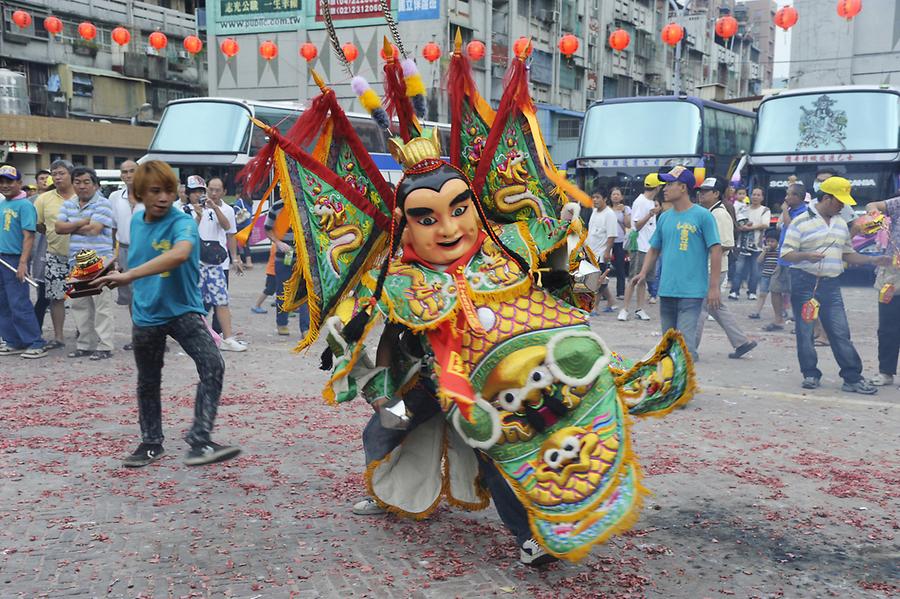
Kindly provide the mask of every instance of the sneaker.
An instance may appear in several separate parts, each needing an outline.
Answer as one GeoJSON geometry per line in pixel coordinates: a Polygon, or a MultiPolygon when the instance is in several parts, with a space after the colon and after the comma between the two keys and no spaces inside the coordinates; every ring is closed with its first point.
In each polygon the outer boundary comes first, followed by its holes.
{"type": "Polygon", "coordinates": [[[135,451],[124,459],[122,464],[124,467],[133,468],[142,467],[160,459],[165,453],[163,446],[160,444],[151,444],[142,442],[135,451]]]}
{"type": "Polygon", "coordinates": [[[635,313],[636,318],[643,321],[647,321],[651,320],[650,316],[642,309],[638,309],[635,313]]]}
{"type": "Polygon", "coordinates": [[[24,354],[28,348],[15,348],[4,343],[3,345],[0,345],[0,355],[13,355],[24,354]]]}
{"type": "Polygon", "coordinates": [[[288,326],[278,326],[277,329],[277,334],[281,336],[286,336],[290,335],[290,330],[288,326]]]}
{"type": "Polygon", "coordinates": [[[620,310],[617,316],[617,320],[622,321],[627,321],[629,315],[627,310],[623,309],[621,310],[620,310]]]}
{"type": "Polygon", "coordinates": [[[264,308],[257,306],[252,306],[250,309],[251,312],[257,314],[266,314],[268,311],[264,308]]]}
{"type": "Polygon", "coordinates": [[[653,296],[651,296],[648,301],[649,304],[656,304],[657,302],[657,297],[653,296]]]}
{"type": "Polygon", "coordinates": [[[520,548],[520,562],[530,566],[535,567],[549,563],[559,559],[548,553],[536,542],[534,538],[530,538],[523,543],[520,548]]]}
{"type": "Polygon", "coordinates": [[[748,300],[756,300],[758,299],[757,294],[753,293],[748,293],[748,300]]]}
{"type": "Polygon", "coordinates": [[[234,446],[223,446],[210,441],[204,444],[193,446],[187,453],[183,463],[189,466],[202,465],[215,463],[227,460],[237,456],[241,453],[241,448],[234,446]]]}
{"type": "Polygon", "coordinates": [[[37,359],[42,358],[47,356],[47,352],[46,348],[42,346],[38,348],[30,348],[26,350],[22,353],[22,357],[26,359],[37,359]]]}
{"type": "Polygon", "coordinates": [[[805,389],[817,389],[820,385],[820,379],[816,377],[805,377],[801,383],[801,387],[805,389]]]}
{"type": "Polygon", "coordinates": [[[890,386],[894,384],[894,376],[889,374],[879,373],[878,378],[871,382],[876,386],[890,386]]]}
{"type": "Polygon", "coordinates": [[[111,357],[111,351],[105,350],[98,350],[93,352],[89,359],[89,360],[94,361],[98,361],[112,358],[111,357]]]}
{"type": "Polygon", "coordinates": [[[878,391],[877,387],[869,381],[861,378],[858,382],[850,383],[845,381],[842,386],[842,391],[868,395],[875,395],[878,391]]]}
{"type": "Polygon", "coordinates": [[[737,292],[736,292],[733,291],[728,294],[728,298],[731,300],[738,300],[739,298],[739,296],[737,292]]]}
{"type": "Polygon", "coordinates": [[[619,302],[620,301],[624,300],[624,295],[617,295],[616,298],[619,302]]]}
{"type": "Polygon", "coordinates": [[[707,316],[707,321],[715,321],[715,319],[711,314],[707,316]]]}
{"type": "Polygon", "coordinates": [[[247,346],[233,337],[230,337],[222,340],[219,350],[223,351],[242,352],[247,350],[247,346]]]}
{"type": "Polygon", "coordinates": [[[785,326],[774,323],[770,323],[763,327],[764,331],[768,332],[783,331],[785,326]]]}
{"type": "Polygon", "coordinates": [[[735,349],[732,353],[728,354],[729,359],[738,359],[752,350],[757,346],[757,341],[749,341],[735,349]]]}
{"type": "Polygon", "coordinates": [[[126,351],[133,351],[133,343],[128,343],[123,346],[123,350],[126,351]]]}
{"type": "Polygon", "coordinates": [[[752,313],[748,315],[748,318],[751,319],[757,320],[761,318],[760,314],[758,313],[752,313]]]}
{"type": "Polygon", "coordinates": [[[603,309],[602,312],[605,313],[611,313],[616,311],[617,307],[618,306],[613,305],[612,306],[608,306],[603,309]]]}
{"type": "Polygon", "coordinates": [[[386,513],[386,510],[377,504],[374,499],[368,497],[354,504],[352,508],[352,513],[356,515],[361,515],[365,516],[370,515],[380,515],[386,513]]]}

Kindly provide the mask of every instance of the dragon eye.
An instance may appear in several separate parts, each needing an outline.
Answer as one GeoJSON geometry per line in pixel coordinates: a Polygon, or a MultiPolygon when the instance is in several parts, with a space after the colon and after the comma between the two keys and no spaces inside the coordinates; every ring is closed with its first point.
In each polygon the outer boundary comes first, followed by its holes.
{"type": "Polygon", "coordinates": [[[501,392],[497,398],[500,408],[510,412],[517,412],[522,408],[523,400],[518,390],[506,390],[508,391],[501,392]]]}
{"type": "Polygon", "coordinates": [[[551,467],[555,469],[559,468],[561,464],[562,457],[559,451],[555,449],[548,449],[544,454],[544,461],[551,467]]]}
{"type": "Polygon", "coordinates": [[[564,439],[561,446],[561,451],[568,457],[573,458],[577,457],[581,449],[581,442],[576,436],[571,436],[564,439]]]}

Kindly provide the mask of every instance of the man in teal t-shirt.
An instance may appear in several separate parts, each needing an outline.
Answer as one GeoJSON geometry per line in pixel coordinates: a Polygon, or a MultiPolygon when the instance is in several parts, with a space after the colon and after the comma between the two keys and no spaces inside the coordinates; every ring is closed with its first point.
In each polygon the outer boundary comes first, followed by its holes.
{"type": "Polygon", "coordinates": [[[142,441],[136,450],[123,461],[125,467],[144,467],[164,454],[160,395],[161,375],[167,335],[171,336],[195,362],[200,379],[196,393],[193,425],[185,438],[191,447],[185,459],[186,465],[199,465],[227,460],[239,454],[240,448],[216,444],[209,439],[221,394],[224,371],[224,361],[203,318],[205,312],[199,290],[199,234],[195,221],[182,211],[173,208],[179,182],[170,167],[162,161],[148,161],[136,169],[133,185],[134,196],[146,208],[135,212],[131,222],[128,270],[99,278],[93,285],[112,287],[132,283],[133,350],[138,374],[137,390],[142,441]]]}
{"type": "Polygon", "coordinates": [[[0,265],[0,339],[0,356],[21,354],[25,358],[40,358],[46,356],[44,344],[31,301],[26,281],[36,226],[36,211],[22,190],[21,173],[12,165],[0,165],[0,236],[0,257],[6,265],[0,265]]]}
{"type": "Polygon", "coordinates": [[[651,247],[646,257],[644,266],[632,284],[640,284],[654,268],[657,259],[661,254],[662,272],[659,288],[661,328],[664,334],[671,327],[680,331],[692,356],[697,357],[696,332],[704,298],[712,310],[717,309],[720,301],[719,287],[716,280],[710,281],[709,272],[719,272],[721,264],[721,248],[716,221],[708,210],[692,203],[690,193],[696,185],[694,174],[684,166],[677,166],[668,173],[658,175],[661,180],[667,182],[664,191],[665,200],[672,203],[672,208],[658,217],[656,230],[651,240],[651,247]]]}

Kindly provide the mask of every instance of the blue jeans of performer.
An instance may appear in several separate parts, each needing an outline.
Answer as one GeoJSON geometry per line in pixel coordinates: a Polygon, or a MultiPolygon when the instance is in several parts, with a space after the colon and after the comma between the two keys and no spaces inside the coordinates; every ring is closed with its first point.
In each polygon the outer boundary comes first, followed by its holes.
{"type": "MultiPolygon", "coordinates": [[[[31,301],[28,283],[18,281],[16,273],[5,267],[0,267],[0,336],[10,348],[19,349],[41,348],[44,344],[31,301]]],[[[19,267],[20,255],[0,254],[0,258],[13,267],[19,267]]]]}
{"type": "MultiPolygon", "coordinates": [[[[293,261],[288,264],[284,262],[285,254],[278,252],[275,259],[276,297],[276,326],[288,326],[289,313],[282,310],[284,293],[284,285],[290,279],[293,268],[293,261]]],[[[297,310],[300,332],[305,333],[309,328],[309,314],[308,307],[305,303],[297,310]]]]}
{"type": "Polygon", "coordinates": [[[821,378],[822,374],[817,367],[817,354],[814,343],[814,322],[804,322],[801,316],[803,304],[814,296],[820,303],[819,319],[828,337],[833,355],[840,368],[840,376],[848,383],[857,383],[862,377],[862,361],[851,341],[850,330],[842,298],[841,290],[837,278],[820,278],[817,285],[815,276],[796,268],[791,268],[791,301],[794,314],[797,351],[801,371],[804,377],[821,378]]]}
{"type": "Polygon", "coordinates": [[[167,336],[172,337],[194,361],[199,377],[195,399],[193,424],[185,439],[192,446],[209,442],[221,394],[225,363],[200,314],[188,313],[158,326],[148,327],[133,326],[133,350],[137,371],[137,391],[141,434],[143,443],[162,444],[163,440],[160,388],[167,336]]]}
{"type": "Polygon", "coordinates": [[[661,296],[659,301],[661,329],[663,334],[670,329],[675,329],[681,332],[688,349],[693,357],[697,359],[697,331],[699,319],[705,298],[681,298],[661,296]]]}
{"type": "MultiPolygon", "coordinates": [[[[382,459],[401,443],[409,431],[438,414],[440,410],[434,395],[420,387],[416,387],[403,397],[413,415],[410,425],[406,430],[388,429],[382,426],[378,414],[373,414],[363,431],[363,442],[366,464],[382,459]]],[[[476,454],[479,464],[481,482],[487,487],[501,520],[514,536],[520,546],[532,536],[528,522],[527,512],[509,485],[488,457],[476,450],[476,454]]]]}
{"type": "Polygon", "coordinates": [[[759,265],[758,258],[761,252],[751,252],[750,255],[738,255],[735,277],[732,282],[731,288],[731,292],[735,293],[739,293],[742,285],[746,280],[748,293],[756,294],[759,280],[759,265]]]}

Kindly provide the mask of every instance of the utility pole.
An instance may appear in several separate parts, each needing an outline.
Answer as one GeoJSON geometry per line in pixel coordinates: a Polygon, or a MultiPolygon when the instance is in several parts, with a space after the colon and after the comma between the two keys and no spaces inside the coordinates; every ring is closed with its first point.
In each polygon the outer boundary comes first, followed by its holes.
{"type": "MultiPolygon", "coordinates": [[[[682,39],[677,45],[675,49],[674,84],[673,95],[679,95],[681,91],[681,68],[682,46],[686,39],[682,39]]],[[[684,0],[683,5],[679,5],[675,0],[668,0],[669,6],[675,13],[680,21],[686,11],[689,7],[692,0],[684,0]]]]}

